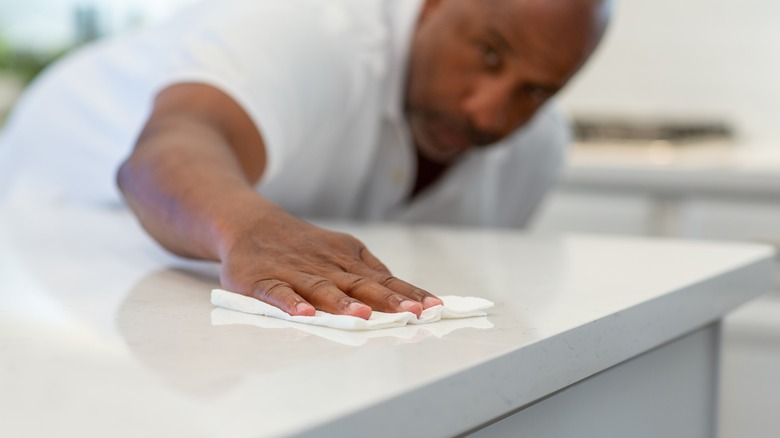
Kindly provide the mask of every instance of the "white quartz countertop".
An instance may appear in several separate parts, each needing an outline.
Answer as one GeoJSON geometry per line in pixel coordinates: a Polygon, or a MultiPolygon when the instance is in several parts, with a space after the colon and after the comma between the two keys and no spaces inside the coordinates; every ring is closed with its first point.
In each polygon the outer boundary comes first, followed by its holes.
{"type": "Polygon", "coordinates": [[[568,165],[562,183],[565,187],[611,189],[620,191],[631,190],[643,190],[676,196],[694,193],[699,194],[742,196],[780,199],[780,148],[770,143],[705,143],[675,146],[663,143],[637,145],[628,143],[575,144],[570,151],[568,165]]]}
{"type": "Polygon", "coordinates": [[[593,236],[530,237],[518,232],[425,227],[337,225],[361,238],[398,276],[440,294],[483,296],[496,302],[488,317],[443,323],[435,328],[417,326],[378,332],[352,334],[285,323],[254,322],[210,306],[209,293],[218,283],[215,264],[183,261],[168,255],[149,240],[124,208],[58,205],[44,208],[28,206],[0,209],[0,435],[12,437],[43,436],[112,437],[130,436],[239,437],[276,436],[445,436],[463,433],[717,319],[745,301],[771,288],[772,250],[762,245],[593,236]]]}

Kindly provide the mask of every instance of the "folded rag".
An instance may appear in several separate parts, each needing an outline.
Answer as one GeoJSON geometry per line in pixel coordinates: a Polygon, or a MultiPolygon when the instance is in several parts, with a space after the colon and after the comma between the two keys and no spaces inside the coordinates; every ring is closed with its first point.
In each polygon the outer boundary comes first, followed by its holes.
{"type": "Polygon", "coordinates": [[[298,323],[266,316],[235,311],[217,307],[211,311],[211,322],[213,326],[247,325],[269,330],[278,329],[294,329],[298,331],[344,345],[359,347],[375,339],[380,339],[387,345],[415,343],[430,337],[442,338],[457,330],[466,328],[481,330],[494,328],[493,324],[485,317],[466,318],[443,320],[429,324],[416,324],[378,330],[344,330],[327,327],[298,323]]]}
{"type": "Polygon", "coordinates": [[[409,324],[424,324],[431,323],[444,319],[451,319],[464,318],[487,315],[486,309],[493,307],[494,303],[486,299],[474,297],[444,296],[439,297],[444,302],[444,306],[435,306],[424,310],[418,319],[412,312],[388,313],[374,311],[368,320],[346,315],[336,315],[317,310],[314,316],[292,316],[277,308],[253,298],[243,295],[219,289],[213,289],[211,296],[211,303],[217,306],[246,313],[268,316],[294,322],[353,331],[372,330],[403,326],[409,324]]]}

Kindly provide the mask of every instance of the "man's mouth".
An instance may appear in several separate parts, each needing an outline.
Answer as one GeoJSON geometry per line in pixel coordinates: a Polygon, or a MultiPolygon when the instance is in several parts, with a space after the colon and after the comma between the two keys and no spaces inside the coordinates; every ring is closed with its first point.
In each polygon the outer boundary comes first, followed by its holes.
{"type": "Polygon", "coordinates": [[[443,152],[455,154],[464,150],[471,146],[471,142],[464,128],[455,123],[452,123],[440,118],[432,118],[426,122],[428,134],[435,145],[443,152]]]}
{"type": "Polygon", "coordinates": [[[458,153],[472,146],[484,146],[495,143],[500,140],[501,136],[476,129],[472,125],[467,122],[460,122],[450,118],[434,115],[425,118],[426,129],[429,135],[436,145],[450,153],[458,153]]]}
{"type": "Polygon", "coordinates": [[[409,109],[408,114],[409,120],[417,146],[422,148],[438,160],[450,160],[470,148],[485,146],[497,142],[501,136],[476,129],[467,119],[447,115],[441,112],[409,109]]]}

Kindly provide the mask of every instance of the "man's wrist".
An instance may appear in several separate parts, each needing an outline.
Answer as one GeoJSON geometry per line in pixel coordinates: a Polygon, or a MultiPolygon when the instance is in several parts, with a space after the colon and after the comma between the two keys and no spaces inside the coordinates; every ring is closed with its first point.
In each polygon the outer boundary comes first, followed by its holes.
{"type": "Polygon", "coordinates": [[[251,192],[238,194],[224,199],[212,214],[214,251],[217,258],[220,262],[246,239],[263,231],[274,228],[274,224],[280,223],[280,215],[289,216],[282,208],[264,198],[252,190],[251,192]]]}

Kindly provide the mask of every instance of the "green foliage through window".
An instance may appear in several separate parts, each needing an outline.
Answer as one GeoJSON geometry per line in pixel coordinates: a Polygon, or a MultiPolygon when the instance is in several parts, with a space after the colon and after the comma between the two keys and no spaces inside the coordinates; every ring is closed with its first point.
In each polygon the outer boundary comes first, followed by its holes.
{"type": "Polygon", "coordinates": [[[68,51],[65,49],[50,53],[41,53],[12,48],[0,38],[0,73],[3,73],[18,77],[24,82],[29,82],[49,64],[68,51]]]}

